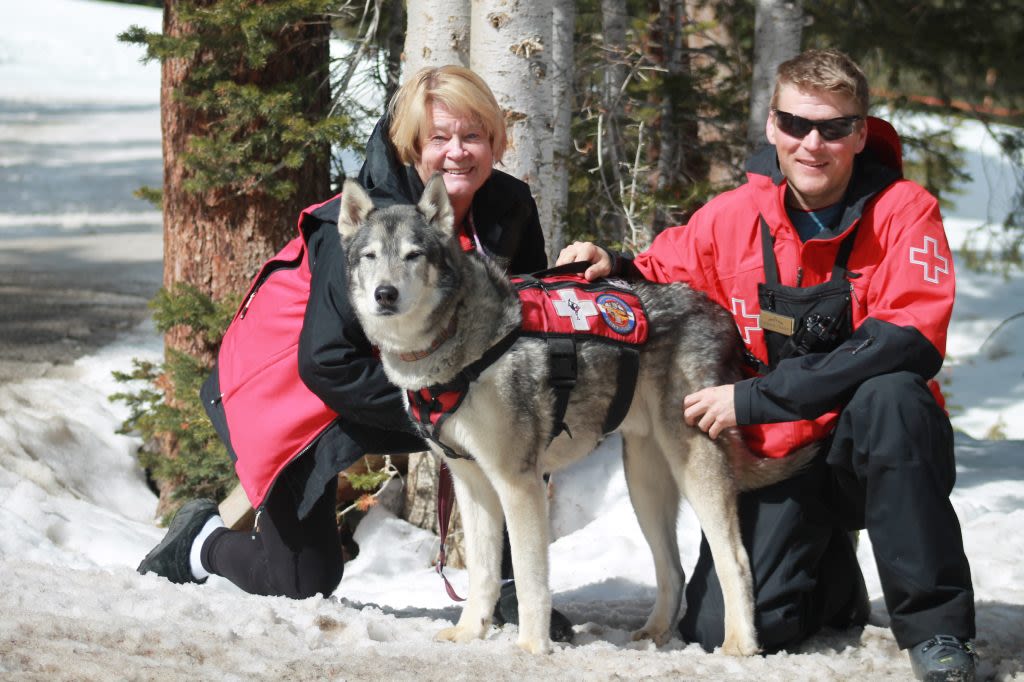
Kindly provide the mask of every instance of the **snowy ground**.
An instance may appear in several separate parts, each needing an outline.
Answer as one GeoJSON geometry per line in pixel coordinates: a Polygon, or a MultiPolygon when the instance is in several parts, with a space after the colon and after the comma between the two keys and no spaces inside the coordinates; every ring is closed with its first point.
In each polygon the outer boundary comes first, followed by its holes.
{"type": "MultiPolygon", "coordinates": [[[[128,368],[132,357],[159,358],[162,346],[151,326],[145,323],[70,364],[32,361],[20,377],[0,376],[0,675],[5,679],[601,679],[681,678],[789,680],[907,679],[911,670],[889,632],[868,541],[859,549],[873,604],[872,623],[862,631],[825,632],[796,652],[740,661],[705,653],[676,639],[661,649],[628,640],[653,602],[653,567],[628,502],[614,441],[573,470],[554,477],[552,577],[555,605],[575,623],[576,639],[549,656],[531,657],[515,648],[515,627],[495,628],[486,640],[462,646],[432,642],[431,636],[458,615],[429,565],[437,539],[375,508],[357,530],[360,549],[334,598],[299,601],[248,596],[216,577],[204,586],[176,586],[133,569],[163,533],[153,522],[155,502],[133,460],[137,439],[115,434],[125,409],[105,400],[116,388],[109,372],[128,368]]],[[[109,306],[159,286],[159,216],[129,194],[136,185],[159,183],[158,67],[137,65],[137,51],[117,44],[112,35],[135,22],[158,28],[160,11],[82,0],[0,1],[0,268],[40,275],[69,270],[97,289],[111,286],[109,306]]],[[[1024,273],[1007,280],[961,271],[945,380],[958,429],[959,480],[953,498],[964,532],[978,599],[978,638],[984,679],[1024,679],[1024,434],[1024,356],[1018,342],[1024,319],[998,327],[1002,321],[1024,309],[1024,273]]],[[[990,213],[1002,167],[979,141],[968,156],[977,179],[948,220],[952,239],[990,213]]],[[[694,565],[699,530],[691,513],[684,509],[679,531],[685,569],[694,565]]],[[[465,572],[448,571],[458,591],[466,592],[465,572]]],[[[0,319],[0,343],[13,337],[10,320],[0,319]]],[[[78,351],[72,334],[54,351],[78,351]]]]}

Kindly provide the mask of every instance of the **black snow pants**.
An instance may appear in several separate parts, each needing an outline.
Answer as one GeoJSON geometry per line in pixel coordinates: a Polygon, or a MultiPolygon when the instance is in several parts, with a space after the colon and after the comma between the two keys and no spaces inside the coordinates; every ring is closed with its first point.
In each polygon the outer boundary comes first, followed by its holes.
{"type": "Polygon", "coordinates": [[[313,457],[303,456],[288,465],[276,480],[257,517],[256,527],[251,531],[216,530],[204,543],[201,553],[202,565],[211,573],[224,577],[246,592],[257,595],[280,596],[302,599],[319,594],[330,596],[341,581],[344,566],[336,516],[337,475],[330,480],[306,517],[299,519],[298,510],[313,462],[313,457]]]}
{"type": "MultiPolygon", "coordinates": [[[[952,429],[948,418],[919,376],[909,373],[893,373],[865,381],[842,411],[834,434],[812,466],[797,476],[770,487],[739,495],[741,530],[754,574],[757,630],[763,650],[772,652],[795,646],[824,626],[844,627],[863,622],[867,614],[853,615],[865,589],[850,531],[865,528],[870,538],[894,637],[902,649],[941,633],[969,640],[975,636],[974,598],[969,565],[964,553],[960,525],[948,497],[955,481],[952,429]]],[[[687,609],[678,629],[685,640],[696,642],[709,652],[724,640],[722,595],[707,542],[703,539],[697,564],[686,591],[687,609]]]]}

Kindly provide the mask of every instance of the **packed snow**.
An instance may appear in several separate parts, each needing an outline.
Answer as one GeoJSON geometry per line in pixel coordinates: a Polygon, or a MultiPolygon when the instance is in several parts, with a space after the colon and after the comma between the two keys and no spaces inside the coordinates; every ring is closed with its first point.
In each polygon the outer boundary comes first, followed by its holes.
{"type": "MultiPolygon", "coordinates": [[[[868,538],[862,535],[859,553],[872,601],[871,623],[862,630],[825,631],[794,652],[740,660],[703,651],[676,638],[663,647],[630,641],[630,631],[642,625],[654,598],[653,565],[630,507],[614,436],[587,460],[553,478],[551,563],[554,604],[574,622],[575,640],[546,656],[529,656],[515,647],[516,627],[493,628],[486,639],[464,645],[433,642],[432,635],[455,619],[460,608],[447,597],[431,564],[438,538],[395,517],[382,506],[373,508],[356,530],[360,550],[334,596],[297,601],[248,595],[216,576],[205,584],[180,586],[134,571],[140,559],[164,534],[154,520],[156,501],[134,459],[140,439],[116,434],[127,408],[106,398],[119,389],[110,372],[129,369],[132,358],[160,359],[161,339],[149,323],[69,366],[52,366],[38,377],[0,384],[0,677],[16,679],[562,679],[581,680],[644,679],[794,680],[907,679],[910,664],[891,636],[868,538]]],[[[36,256],[62,264],[62,254],[79,234],[104,236],[103,247],[75,255],[95,264],[160,255],[160,216],[129,194],[139,183],[160,184],[159,67],[138,64],[139,50],[118,44],[114,36],[132,23],[159,29],[160,11],[90,0],[0,1],[0,266],[14,245],[32,244],[36,256]]],[[[1005,278],[962,269],[943,380],[958,433],[958,482],[952,498],[963,528],[976,591],[982,679],[1024,679],[1024,396],[1024,357],[1019,340],[1024,318],[1009,319],[1024,310],[1024,272],[1005,278]]],[[[991,191],[1001,192],[1007,167],[982,142],[982,131],[965,126],[969,163],[985,166],[948,214],[954,244],[968,228],[990,217],[991,191]]],[[[686,570],[696,561],[699,527],[685,505],[678,530],[686,570]]],[[[466,572],[449,568],[446,572],[459,592],[467,592],[466,572]]]]}

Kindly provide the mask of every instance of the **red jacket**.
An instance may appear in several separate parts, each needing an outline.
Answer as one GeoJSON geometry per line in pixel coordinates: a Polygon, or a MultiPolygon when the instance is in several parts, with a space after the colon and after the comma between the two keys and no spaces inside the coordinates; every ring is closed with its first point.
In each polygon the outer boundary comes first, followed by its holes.
{"type": "MultiPolygon", "coordinates": [[[[764,334],[759,325],[757,283],[765,281],[758,215],[764,215],[774,239],[781,284],[794,287],[800,269],[804,288],[828,280],[842,238],[860,224],[848,265],[853,289],[853,336],[830,353],[818,353],[782,361],[774,371],[739,382],[735,388],[736,416],[752,449],[764,455],[780,458],[799,446],[828,435],[844,402],[866,378],[906,369],[931,380],[942,364],[955,290],[953,260],[944,231],[937,200],[922,187],[901,177],[898,137],[887,123],[870,118],[868,149],[857,157],[854,175],[844,201],[846,210],[839,226],[803,243],[788,217],[783,201],[787,185],[779,170],[774,147],[766,147],[748,162],[748,183],[718,197],[696,212],[687,225],[667,229],[657,237],[648,251],[623,264],[625,272],[635,268],[644,278],[658,282],[684,281],[701,290],[732,313],[748,349],[763,362],[768,361],[764,334]]],[[[932,382],[933,391],[942,404],[936,383],[932,382]]]]}

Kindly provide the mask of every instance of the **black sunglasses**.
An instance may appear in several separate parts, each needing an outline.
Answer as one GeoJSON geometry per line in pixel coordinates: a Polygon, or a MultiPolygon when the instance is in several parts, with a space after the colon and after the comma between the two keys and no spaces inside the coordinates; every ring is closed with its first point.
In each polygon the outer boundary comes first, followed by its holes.
{"type": "Polygon", "coordinates": [[[822,138],[827,141],[835,141],[848,136],[854,131],[855,124],[864,117],[855,115],[822,120],[814,120],[805,118],[776,109],[772,109],[778,129],[787,135],[795,138],[802,139],[814,129],[818,130],[822,138]]]}

